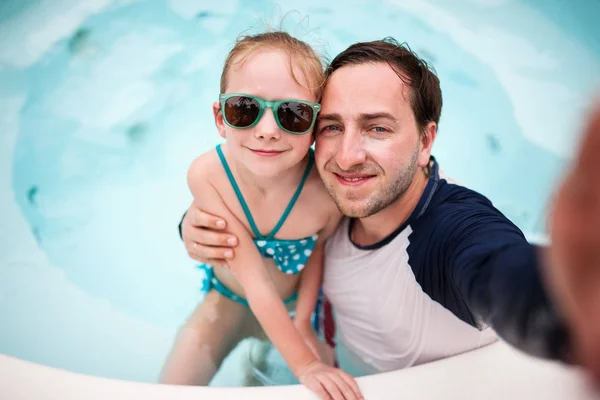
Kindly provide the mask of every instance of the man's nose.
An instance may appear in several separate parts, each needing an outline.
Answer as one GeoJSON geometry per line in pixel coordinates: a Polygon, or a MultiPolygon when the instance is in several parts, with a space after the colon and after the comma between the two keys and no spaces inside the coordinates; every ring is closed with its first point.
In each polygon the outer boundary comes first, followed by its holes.
{"type": "Polygon", "coordinates": [[[366,159],[366,152],[364,148],[364,138],[358,131],[352,132],[347,130],[341,137],[341,140],[335,160],[339,167],[343,170],[348,171],[353,167],[365,163],[366,159]]]}

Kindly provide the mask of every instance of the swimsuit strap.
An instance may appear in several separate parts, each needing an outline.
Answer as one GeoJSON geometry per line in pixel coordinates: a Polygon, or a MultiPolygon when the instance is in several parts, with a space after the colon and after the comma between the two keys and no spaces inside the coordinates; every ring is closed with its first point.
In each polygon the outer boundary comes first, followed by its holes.
{"type": "Polygon", "coordinates": [[[264,240],[271,240],[279,230],[287,218],[298,198],[311,171],[314,161],[314,153],[312,149],[309,149],[309,161],[301,181],[292,198],[285,210],[282,216],[270,234],[265,238],[259,231],[251,214],[250,210],[232,173],[221,149],[221,144],[216,147],[217,152],[230,182],[242,207],[247,219],[256,238],[264,240]]]}
{"type": "Polygon", "coordinates": [[[230,169],[219,144],[216,148],[218,155],[230,182],[242,207],[244,212],[253,232],[257,238],[263,239],[263,237],[259,231],[252,216],[248,206],[234,177],[230,169]]]}
{"type": "Polygon", "coordinates": [[[309,148],[309,160],[305,171],[301,181],[292,198],[285,210],[279,221],[271,233],[268,235],[267,240],[272,239],[279,230],[284,223],[296,202],[311,171],[312,167],[314,163],[314,155],[313,150],[309,148]]]}

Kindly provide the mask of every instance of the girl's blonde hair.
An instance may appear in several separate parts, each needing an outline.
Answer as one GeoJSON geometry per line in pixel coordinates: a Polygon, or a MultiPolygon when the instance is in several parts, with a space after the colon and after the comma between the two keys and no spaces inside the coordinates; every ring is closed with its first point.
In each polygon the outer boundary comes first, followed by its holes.
{"type": "Polygon", "coordinates": [[[303,41],[295,38],[286,32],[280,31],[275,31],[237,37],[239,38],[227,57],[221,77],[220,86],[221,93],[225,92],[227,88],[229,72],[232,66],[236,66],[240,68],[250,55],[257,50],[266,48],[270,49],[281,50],[287,53],[289,60],[290,74],[296,83],[304,87],[307,87],[300,83],[294,72],[294,66],[297,66],[305,81],[310,85],[306,88],[313,92],[317,100],[320,100],[321,95],[325,80],[324,69],[323,63],[312,47],[303,41]]]}

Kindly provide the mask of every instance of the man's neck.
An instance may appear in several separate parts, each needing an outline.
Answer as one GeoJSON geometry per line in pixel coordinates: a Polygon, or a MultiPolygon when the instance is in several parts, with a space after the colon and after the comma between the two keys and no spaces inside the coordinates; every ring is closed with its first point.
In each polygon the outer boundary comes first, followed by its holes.
{"type": "Polygon", "coordinates": [[[365,218],[356,219],[352,227],[351,236],[352,241],[361,246],[366,246],[374,244],[382,240],[388,236],[402,224],[407,220],[419,202],[428,182],[428,176],[424,170],[420,169],[415,176],[410,186],[399,198],[384,209],[373,215],[365,218]]]}

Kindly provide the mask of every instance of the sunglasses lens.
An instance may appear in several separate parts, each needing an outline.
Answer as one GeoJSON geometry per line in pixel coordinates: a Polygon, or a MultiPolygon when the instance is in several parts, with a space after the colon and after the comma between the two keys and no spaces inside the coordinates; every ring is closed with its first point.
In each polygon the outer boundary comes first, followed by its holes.
{"type": "Polygon", "coordinates": [[[260,112],[260,107],[257,101],[249,97],[241,96],[233,96],[225,101],[224,110],[224,115],[228,123],[233,126],[239,128],[243,128],[248,127],[255,122],[260,112]]]}
{"type": "Polygon", "coordinates": [[[306,133],[311,127],[313,120],[314,110],[310,105],[292,101],[281,104],[277,111],[277,117],[282,127],[287,130],[294,133],[306,133]]]}

